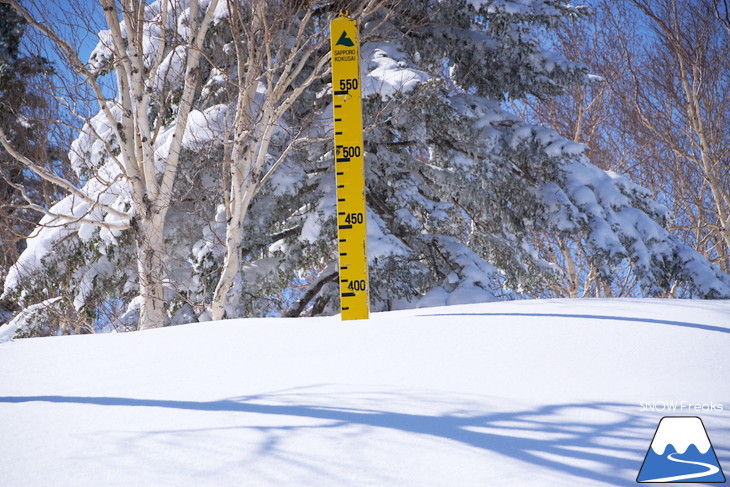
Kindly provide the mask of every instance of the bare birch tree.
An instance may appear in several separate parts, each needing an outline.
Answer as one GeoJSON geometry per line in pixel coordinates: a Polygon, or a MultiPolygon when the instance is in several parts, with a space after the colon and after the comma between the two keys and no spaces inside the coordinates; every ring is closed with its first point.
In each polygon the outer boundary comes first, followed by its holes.
{"type": "MultiPolygon", "coordinates": [[[[652,170],[665,191],[671,188],[677,200],[675,215],[687,234],[692,236],[698,250],[726,270],[730,267],[730,96],[730,61],[727,55],[730,32],[723,23],[721,3],[710,0],[680,2],[676,0],[659,0],[649,3],[637,0],[631,0],[625,4],[639,14],[636,25],[651,32],[641,49],[637,48],[635,28],[628,32],[627,24],[616,16],[613,23],[616,41],[625,61],[625,70],[608,79],[609,84],[623,105],[622,124],[628,136],[648,144],[652,149],[652,170]]],[[[615,10],[612,5],[605,3],[603,8],[615,10]]]]}
{"type": "MultiPolygon", "coordinates": [[[[244,224],[252,198],[296,146],[317,137],[301,123],[295,133],[288,133],[287,146],[274,161],[269,160],[269,148],[274,132],[285,128],[284,117],[290,114],[295,102],[318,81],[330,73],[329,35],[327,22],[341,9],[363,23],[388,2],[381,0],[370,0],[362,2],[338,2],[324,3],[312,0],[303,0],[291,2],[273,2],[258,0],[243,3],[232,0],[228,0],[229,20],[235,45],[238,95],[235,104],[235,118],[232,124],[230,138],[225,142],[224,171],[224,198],[226,213],[226,254],[220,278],[216,286],[211,306],[213,320],[227,317],[227,310],[237,306],[240,293],[232,292],[241,266],[240,256],[244,235],[244,224]]],[[[372,32],[387,19],[382,17],[368,29],[372,32]]]]}
{"type": "MultiPolygon", "coordinates": [[[[602,81],[573,87],[562,96],[551,100],[527,100],[525,115],[554,128],[564,137],[588,145],[591,161],[603,169],[629,175],[632,180],[651,190],[654,196],[670,209],[669,229],[680,235],[699,252],[726,270],[730,264],[727,235],[730,162],[730,100],[727,95],[730,66],[723,48],[729,40],[726,24],[727,3],[719,0],[701,0],[689,2],[628,0],[623,2],[598,2],[591,22],[567,24],[556,33],[556,45],[568,58],[585,64],[602,81]]],[[[628,271],[632,265],[628,260],[614,271],[628,278],[615,280],[610,287],[596,279],[598,275],[582,253],[583,243],[570,236],[546,235],[539,246],[550,261],[559,263],[564,272],[564,277],[553,284],[552,291],[561,296],[630,295],[638,290],[628,271]]]]}
{"type": "Polygon", "coordinates": [[[219,0],[206,1],[207,8],[201,9],[200,0],[191,0],[184,13],[185,27],[183,35],[171,35],[171,28],[178,20],[181,3],[163,0],[150,7],[140,0],[100,0],[108,30],[102,32],[96,65],[82,60],[71,42],[47,19],[43,3],[7,1],[28,23],[52,43],[65,61],[66,67],[84,82],[94,95],[100,111],[97,117],[85,116],[85,130],[104,141],[104,157],[110,159],[116,168],[116,175],[93,173],[89,178],[107,187],[121,180],[131,193],[132,207],[127,212],[107,203],[105,199],[81,189],[71,181],[45,168],[13,145],[5,133],[0,132],[0,141],[8,153],[39,177],[58,186],[85,204],[82,212],[61,213],[38,207],[56,225],[83,223],[116,231],[133,230],[136,241],[136,256],[140,301],[139,329],[164,325],[165,244],[164,239],[165,221],[177,175],[182,142],[200,76],[201,48],[219,0]],[[100,85],[99,78],[107,68],[115,76],[116,96],[112,97],[100,85]],[[175,107],[174,132],[170,134],[161,129],[170,122],[152,113],[162,114],[175,107]],[[111,132],[113,141],[97,133],[101,125],[111,132]],[[163,157],[158,150],[163,137],[168,137],[163,157]]]}

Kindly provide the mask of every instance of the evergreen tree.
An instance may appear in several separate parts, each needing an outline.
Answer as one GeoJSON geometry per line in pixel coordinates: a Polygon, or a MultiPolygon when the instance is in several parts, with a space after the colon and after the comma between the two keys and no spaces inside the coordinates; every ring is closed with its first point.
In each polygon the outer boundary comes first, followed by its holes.
{"type": "MultiPolygon", "coordinates": [[[[22,18],[8,4],[0,4],[0,127],[11,139],[14,145],[29,153],[45,167],[58,167],[67,157],[60,148],[59,140],[53,140],[47,129],[48,114],[53,112],[53,105],[38,87],[52,70],[51,64],[41,56],[23,53],[22,42],[26,27],[22,18]]],[[[31,233],[42,215],[28,204],[31,199],[47,208],[63,196],[53,187],[24,170],[23,166],[0,147],[0,280],[3,280],[25,246],[26,237],[31,233]]],[[[8,320],[14,304],[11,300],[0,301],[0,324],[8,320]]]]}

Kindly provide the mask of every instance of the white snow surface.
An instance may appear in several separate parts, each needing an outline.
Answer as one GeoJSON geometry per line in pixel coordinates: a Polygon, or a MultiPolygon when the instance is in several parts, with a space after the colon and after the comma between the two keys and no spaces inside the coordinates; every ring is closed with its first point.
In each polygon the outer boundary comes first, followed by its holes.
{"type": "Polygon", "coordinates": [[[368,321],[341,322],[338,317],[302,319],[257,319],[211,322],[132,333],[16,340],[0,344],[0,444],[2,453],[2,486],[284,486],[632,486],[662,415],[701,416],[722,466],[730,463],[730,301],[618,300],[533,300],[421,309],[374,314],[368,321]],[[644,411],[641,402],[682,401],[693,404],[723,404],[723,411],[644,411]]]}

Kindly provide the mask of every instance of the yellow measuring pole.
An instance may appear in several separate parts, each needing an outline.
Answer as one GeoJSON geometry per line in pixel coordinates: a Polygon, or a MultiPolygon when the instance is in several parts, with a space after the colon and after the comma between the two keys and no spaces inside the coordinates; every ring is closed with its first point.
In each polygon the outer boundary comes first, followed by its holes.
{"type": "Polygon", "coordinates": [[[359,71],[359,40],[357,24],[354,19],[342,15],[330,22],[335,158],[339,261],[341,312],[342,320],[367,319],[369,315],[369,285],[368,274],[363,140],[361,89],[359,71]]]}

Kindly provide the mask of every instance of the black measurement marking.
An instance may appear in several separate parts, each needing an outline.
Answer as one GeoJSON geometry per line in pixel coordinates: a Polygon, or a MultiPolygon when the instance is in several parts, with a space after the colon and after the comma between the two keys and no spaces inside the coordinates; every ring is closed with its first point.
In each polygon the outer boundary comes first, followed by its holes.
{"type": "Polygon", "coordinates": [[[340,176],[344,175],[344,172],[338,172],[336,173],[339,177],[340,176]]]}
{"type": "Polygon", "coordinates": [[[338,199],[338,202],[345,202],[346,200],[345,198],[342,198],[338,199]]]}
{"type": "Polygon", "coordinates": [[[354,297],[357,295],[354,293],[342,293],[341,297],[354,297]]]}
{"type": "Polygon", "coordinates": [[[351,229],[353,228],[352,225],[339,225],[339,227],[338,227],[340,230],[345,229],[351,229]]]}
{"type": "Polygon", "coordinates": [[[336,90],[338,91],[334,91],[334,95],[347,95],[349,92],[349,90],[336,90]]]}
{"type": "Polygon", "coordinates": [[[335,135],[341,135],[344,133],[340,131],[341,132],[335,132],[335,135]]]}
{"type": "Polygon", "coordinates": [[[343,185],[338,185],[337,188],[340,189],[346,187],[343,185]]]}
{"type": "Polygon", "coordinates": [[[346,239],[339,239],[339,242],[343,243],[346,242],[346,239]]]}
{"type": "Polygon", "coordinates": [[[349,307],[342,307],[343,312],[345,310],[349,310],[349,307]]]}
{"type": "Polygon", "coordinates": [[[338,212],[338,215],[344,215],[347,213],[345,212],[338,212]]]}
{"type": "Polygon", "coordinates": [[[337,104],[333,106],[335,107],[333,108],[341,108],[342,106],[343,105],[337,104]]]}
{"type": "Polygon", "coordinates": [[[340,118],[335,118],[334,121],[336,122],[340,122],[343,120],[340,118]]]}
{"type": "Polygon", "coordinates": [[[348,282],[350,281],[347,279],[341,279],[342,284],[343,283],[348,282]]]}
{"type": "Polygon", "coordinates": [[[342,252],[341,251],[340,256],[347,256],[347,253],[342,252]]]}
{"type": "Polygon", "coordinates": [[[340,163],[343,162],[349,162],[351,159],[348,157],[344,157],[346,158],[338,158],[337,157],[336,162],[340,163]]]}

